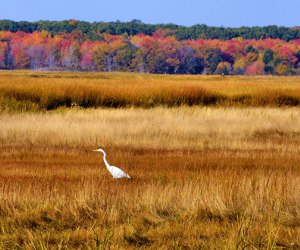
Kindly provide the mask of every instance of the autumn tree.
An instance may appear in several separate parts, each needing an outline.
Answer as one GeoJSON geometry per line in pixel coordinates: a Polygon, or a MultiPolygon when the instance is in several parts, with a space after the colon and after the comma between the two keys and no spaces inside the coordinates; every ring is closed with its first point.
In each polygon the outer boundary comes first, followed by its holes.
{"type": "Polygon", "coordinates": [[[218,65],[216,70],[215,73],[218,74],[223,75],[221,74],[226,75],[227,75],[231,74],[232,70],[232,67],[230,63],[226,62],[220,62],[218,65]]]}
{"type": "Polygon", "coordinates": [[[30,58],[28,54],[27,55],[27,50],[23,43],[14,43],[12,46],[12,54],[14,63],[14,67],[18,69],[26,69],[30,67],[30,58]]]}
{"type": "Polygon", "coordinates": [[[80,70],[81,67],[80,66],[81,59],[82,57],[79,44],[76,42],[75,42],[70,46],[69,51],[69,61],[68,68],[72,70],[80,70]]]}
{"type": "Polygon", "coordinates": [[[80,66],[82,70],[87,71],[95,71],[96,69],[96,65],[93,57],[95,49],[98,44],[98,43],[87,40],[81,45],[81,49],[80,51],[81,55],[81,59],[80,66]]]}
{"type": "Polygon", "coordinates": [[[206,51],[204,56],[205,60],[206,67],[208,68],[208,73],[210,74],[214,74],[216,70],[219,63],[232,60],[229,56],[223,53],[222,52],[221,50],[217,48],[218,49],[209,49],[206,51]]]}
{"type": "Polygon", "coordinates": [[[112,47],[107,44],[102,44],[102,46],[99,46],[95,49],[93,57],[96,65],[97,70],[101,71],[105,71],[109,72],[114,70],[113,57],[114,59],[115,53],[115,52],[112,47]]]}
{"type": "Polygon", "coordinates": [[[263,62],[266,64],[267,64],[271,61],[273,60],[274,53],[271,49],[267,49],[264,54],[263,58],[263,62]]]}
{"type": "Polygon", "coordinates": [[[0,68],[5,69],[12,69],[13,67],[13,57],[11,53],[10,39],[0,39],[0,68]]]}
{"type": "Polygon", "coordinates": [[[241,58],[237,58],[234,63],[233,68],[233,74],[238,75],[243,75],[245,73],[245,69],[248,64],[248,61],[243,57],[239,57],[241,58]]]}
{"type": "Polygon", "coordinates": [[[178,73],[183,74],[201,74],[204,68],[204,63],[203,59],[199,56],[197,55],[196,50],[189,46],[183,46],[179,48],[179,59],[180,63],[178,71],[178,73]]]}
{"type": "Polygon", "coordinates": [[[132,67],[133,71],[139,72],[142,73],[148,72],[147,69],[147,60],[148,50],[144,47],[138,49],[137,50],[133,59],[132,60],[132,67]]]}
{"type": "Polygon", "coordinates": [[[261,61],[257,61],[247,66],[245,70],[245,74],[248,75],[263,75],[265,73],[264,70],[264,63],[261,61]]]}
{"type": "Polygon", "coordinates": [[[290,71],[287,65],[283,64],[279,64],[281,65],[278,65],[275,69],[276,74],[281,75],[288,75],[290,71]]]}
{"type": "Polygon", "coordinates": [[[113,61],[115,70],[120,71],[131,71],[132,69],[132,62],[134,58],[137,48],[128,42],[127,42],[117,50],[115,56],[114,54],[113,61]]]}

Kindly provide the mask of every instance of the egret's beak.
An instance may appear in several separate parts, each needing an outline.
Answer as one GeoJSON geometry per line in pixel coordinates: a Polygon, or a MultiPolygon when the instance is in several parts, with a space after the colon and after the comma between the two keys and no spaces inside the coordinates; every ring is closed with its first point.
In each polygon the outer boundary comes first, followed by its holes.
{"type": "Polygon", "coordinates": [[[98,152],[98,150],[91,150],[94,151],[98,152]]]}

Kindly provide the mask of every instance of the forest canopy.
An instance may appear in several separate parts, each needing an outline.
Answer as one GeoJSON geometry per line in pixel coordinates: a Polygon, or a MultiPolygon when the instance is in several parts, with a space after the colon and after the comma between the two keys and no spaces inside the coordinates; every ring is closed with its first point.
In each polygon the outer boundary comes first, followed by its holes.
{"type": "Polygon", "coordinates": [[[136,35],[140,33],[151,35],[158,30],[163,30],[170,35],[175,36],[177,40],[215,39],[226,40],[239,37],[246,39],[263,39],[267,38],[280,39],[287,41],[294,40],[300,38],[300,27],[284,27],[273,25],[262,27],[245,27],[235,28],[213,27],[201,24],[194,25],[189,27],[172,24],[143,24],[140,20],[134,19],[129,22],[89,22],[73,20],[57,21],[43,21],[31,22],[23,21],[17,22],[9,20],[0,20],[0,30],[13,32],[22,31],[27,33],[31,33],[35,31],[40,31],[47,30],[51,35],[55,35],[59,33],[70,33],[75,30],[79,31],[91,40],[96,40],[101,39],[101,35],[99,38],[99,33],[104,33],[114,35],[136,35]]]}

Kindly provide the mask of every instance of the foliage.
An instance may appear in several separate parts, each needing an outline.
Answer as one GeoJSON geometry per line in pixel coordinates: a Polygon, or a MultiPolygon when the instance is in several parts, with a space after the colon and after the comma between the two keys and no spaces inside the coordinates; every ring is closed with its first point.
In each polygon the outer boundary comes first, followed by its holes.
{"type": "Polygon", "coordinates": [[[287,65],[281,64],[279,65],[275,68],[275,72],[279,75],[287,75],[289,71],[289,67],[288,69],[287,65]]]}
{"type": "Polygon", "coordinates": [[[220,62],[217,67],[216,72],[217,74],[226,75],[230,74],[231,72],[231,64],[227,62],[220,62]]]}
{"type": "Polygon", "coordinates": [[[264,74],[264,66],[263,62],[259,61],[257,61],[253,63],[246,67],[245,72],[248,75],[260,75],[264,74]]]}
{"type": "Polygon", "coordinates": [[[266,64],[267,64],[271,61],[273,60],[274,53],[271,49],[267,49],[264,54],[263,58],[263,62],[266,64]]]}
{"type": "MultiPolygon", "coordinates": [[[[87,71],[102,71],[107,72],[114,71],[169,74],[244,74],[283,74],[280,65],[286,65],[287,69],[284,74],[298,74],[299,70],[300,48],[300,42],[296,40],[288,42],[277,39],[245,40],[241,38],[223,41],[219,39],[178,40],[173,36],[161,29],[154,32],[152,36],[143,34],[133,35],[113,35],[101,33],[101,41],[88,40],[80,30],[76,29],[69,33],[58,33],[54,36],[45,30],[28,33],[18,31],[14,33],[7,31],[0,31],[0,69],[33,69],[87,71]],[[279,66],[279,71],[275,69],[279,66]]],[[[73,26],[77,26],[79,22],[70,21],[73,26]]]]}

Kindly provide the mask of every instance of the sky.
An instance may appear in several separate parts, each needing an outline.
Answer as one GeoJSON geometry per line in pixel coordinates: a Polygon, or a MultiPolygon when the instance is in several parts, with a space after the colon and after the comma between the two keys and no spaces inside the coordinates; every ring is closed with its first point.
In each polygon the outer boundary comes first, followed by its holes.
{"type": "Polygon", "coordinates": [[[16,21],[30,21],[47,20],[56,21],[73,19],[92,22],[97,21],[130,21],[135,18],[145,23],[157,24],[160,23],[172,23],[180,25],[191,26],[197,24],[205,24],[211,26],[238,27],[243,26],[258,26],[275,25],[291,27],[296,26],[300,26],[300,0],[193,0],[90,0],[81,1],[77,0],[0,0],[1,6],[0,19],[8,19],[16,21]]]}

